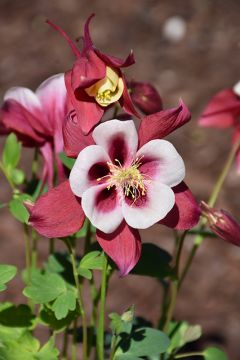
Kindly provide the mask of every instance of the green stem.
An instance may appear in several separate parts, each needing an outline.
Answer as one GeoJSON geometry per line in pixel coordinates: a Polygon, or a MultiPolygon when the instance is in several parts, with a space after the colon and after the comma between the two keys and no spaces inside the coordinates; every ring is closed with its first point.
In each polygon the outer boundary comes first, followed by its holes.
{"type": "Polygon", "coordinates": [[[106,292],[107,286],[107,272],[108,264],[107,257],[104,253],[104,261],[102,273],[101,289],[100,304],[100,309],[98,325],[97,332],[97,348],[98,360],[104,360],[104,333],[105,313],[106,292]]]}
{"type": "Polygon", "coordinates": [[[190,357],[195,356],[202,356],[203,358],[204,354],[201,352],[192,352],[188,353],[184,353],[180,354],[174,356],[174,359],[178,359],[190,357]]]}
{"type": "MultiPolygon", "coordinates": [[[[217,200],[225,180],[228,174],[240,145],[240,140],[234,144],[228,156],[224,166],[217,181],[215,185],[208,201],[208,206],[213,207],[214,206],[217,200]]],[[[202,231],[204,230],[206,223],[205,219],[201,219],[199,229],[200,233],[195,237],[193,246],[188,258],[180,279],[180,285],[181,285],[191,265],[197,251],[199,247],[203,240],[206,236],[202,231]]]]}
{"type": "Polygon", "coordinates": [[[32,267],[32,268],[36,268],[37,266],[37,245],[38,241],[37,234],[33,229],[32,232],[32,256],[31,254],[32,262],[31,260],[32,264],[31,263],[32,267]]]}
{"type": "Polygon", "coordinates": [[[0,161],[0,169],[1,169],[9,184],[13,191],[16,189],[16,188],[7,171],[4,167],[2,163],[0,161]]]}
{"type": "Polygon", "coordinates": [[[63,360],[67,360],[68,352],[68,329],[69,331],[68,327],[66,327],[64,332],[63,343],[62,354],[61,359],[63,360]]]}
{"type": "Polygon", "coordinates": [[[172,319],[176,303],[179,286],[179,270],[180,260],[182,252],[184,241],[188,232],[189,231],[184,231],[181,236],[180,238],[176,237],[176,251],[174,269],[175,274],[175,278],[174,280],[170,280],[170,298],[169,303],[167,307],[163,329],[163,331],[167,332],[169,324],[172,319]]]}
{"type": "Polygon", "coordinates": [[[117,337],[114,333],[112,343],[110,356],[110,360],[113,360],[114,358],[115,353],[117,345],[117,337]]]}
{"type": "Polygon", "coordinates": [[[224,182],[229,172],[236,155],[237,150],[238,151],[240,144],[240,140],[234,144],[230,152],[226,162],[222,171],[215,185],[211,195],[209,199],[208,204],[211,208],[212,207],[214,206],[216,202],[223,185],[224,182]]]}
{"type": "Polygon", "coordinates": [[[50,255],[54,254],[55,248],[55,239],[54,238],[50,238],[49,247],[49,253],[50,255]]]}
{"type": "Polygon", "coordinates": [[[87,349],[88,345],[87,334],[87,321],[84,306],[82,292],[82,287],[79,280],[78,276],[76,260],[76,255],[75,250],[72,246],[70,240],[67,240],[66,243],[68,247],[70,254],[71,261],[72,265],[74,278],[77,290],[78,296],[78,303],[80,311],[80,314],[82,318],[83,336],[83,360],[87,360],[87,349]]]}
{"type": "Polygon", "coordinates": [[[168,331],[169,324],[173,316],[173,314],[176,302],[178,290],[178,281],[176,280],[170,282],[170,302],[167,310],[166,319],[163,329],[164,333],[168,331]]]}
{"type": "Polygon", "coordinates": [[[31,281],[31,247],[30,243],[29,230],[27,225],[25,223],[24,225],[24,233],[25,251],[25,257],[27,273],[27,278],[29,284],[31,281]]]}
{"type": "Polygon", "coordinates": [[[75,319],[73,325],[73,334],[72,349],[71,354],[72,360],[77,360],[77,319],[75,319]]]}

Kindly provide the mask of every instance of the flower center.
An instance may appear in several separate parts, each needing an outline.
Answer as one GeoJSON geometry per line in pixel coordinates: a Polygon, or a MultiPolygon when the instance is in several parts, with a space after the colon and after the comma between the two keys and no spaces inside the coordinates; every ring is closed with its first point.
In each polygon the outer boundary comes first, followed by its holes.
{"type": "Polygon", "coordinates": [[[122,95],[124,88],[123,80],[122,79],[115,70],[107,66],[106,67],[106,76],[105,78],[98,81],[93,85],[86,89],[85,90],[88,95],[95,98],[95,99],[101,106],[105,107],[119,100],[122,95]]]}
{"type": "MultiPolygon", "coordinates": [[[[144,196],[146,193],[146,187],[144,181],[144,177],[139,170],[140,162],[141,158],[137,158],[131,165],[130,167],[126,168],[122,167],[121,163],[115,158],[116,165],[111,162],[107,163],[111,174],[104,176],[107,177],[107,189],[110,190],[114,185],[117,189],[121,189],[126,197],[130,197],[134,203],[140,196],[144,196]]],[[[103,177],[98,179],[96,180],[101,181],[103,177]]]]}

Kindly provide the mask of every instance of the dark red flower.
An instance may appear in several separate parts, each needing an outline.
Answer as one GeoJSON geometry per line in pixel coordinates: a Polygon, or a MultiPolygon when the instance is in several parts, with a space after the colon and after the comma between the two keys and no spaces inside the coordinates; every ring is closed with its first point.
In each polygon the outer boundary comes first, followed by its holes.
{"type": "Polygon", "coordinates": [[[104,113],[110,106],[118,101],[122,107],[127,113],[139,116],[132,103],[121,68],[131,66],[135,61],[132,51],[125,60],[104,54],[94,46],[89,32],[89,23],[94,15],[90,15],[84,27],[83,46],[82,52],[77,47],[64,31],[49,21],[47,22],[59,32],[68,42],[76,58],[72,68],[65,75],[65,81],[69,98],[78,118],[83,133],[88,134],[95,125],[99,123],[104,113]]]}

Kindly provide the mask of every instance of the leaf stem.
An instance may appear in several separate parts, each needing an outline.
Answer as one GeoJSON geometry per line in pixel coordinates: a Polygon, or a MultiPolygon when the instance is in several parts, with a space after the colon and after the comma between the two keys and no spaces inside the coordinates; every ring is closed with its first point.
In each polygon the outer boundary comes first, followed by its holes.
{"type": "Polygon", "coordinates": [[[31,281],[31,249],[29,233],[28,225],[24,224],[24,233],[25,251],[25,256],[26,266],[27,274],[28,286],[31,281]]]}
{"type": "Polygon", "coordinates": [[[188,353],[184,353],[180,354],[174,356],[174,359],[178,359],[190,357],[195,356],[202,356],[202,357],[204,356],[203,352],[192,352],[188,353]]]}
{"type": "Polygon", "coordinates": [[[83,336],[83,360],[87,360],[87,347],[88,343],[87,336],[87,323],[82,294],[82,287],[79,280],[78,276],[76,260],[76,255],[74,247],[71,244],[71,242],[68,238],[66,241],[70,254],[71,261],[73,270],[73,274],[77,290],[78,296],[78,303],[80,311],[80,314],[82,318],[83,336]]]}
{"type": "Polygon", "coordinates": [[[107,273],[108,263],[107,256],[104,254],[103,268],[102,273],[101,288],[100,305],[100,309],[98,325],[97,332],[97,348],[98,360],[104,360],[104,333],[105,313],[106,294],[107,284],[107,273]]]}

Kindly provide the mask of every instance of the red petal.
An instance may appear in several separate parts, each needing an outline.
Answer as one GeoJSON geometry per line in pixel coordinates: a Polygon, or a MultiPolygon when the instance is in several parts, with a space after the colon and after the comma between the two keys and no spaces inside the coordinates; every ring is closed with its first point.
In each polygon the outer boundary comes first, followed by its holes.
{"type": "Polygon", "coordinates": [[[72,106],[75,110],[78,118],[79,125],[81,129],[84,134],[88,134],[92,129],[101,119],[104,113],[104,109],[99,105],[96,102],[94,98],[88,96],[84,89],[79,89],[74,94],[71,84],[71,71],[68,71],[65,75],[65,82],[69,98],[72,106]]]}
{"type": "Polygon", "coordinates": [[[42,181],[44,185],[46,180],[50,189],[53,185],[54,171],[54,164],[53,149],[51,143],[47,142],[40,148],[40,151],[43,157],[44,161],[43,169],[42,180],[42,181]]]}
{"type": "Polygon", "coordinates": [[[84,43],[84,50],[85,50],[92,47],[93,45],[93,44],[90,34],[89,29],[89,25],[92,19],[95,15],[94,13],[90,15],[87,20],[84,27],[84,39],[83,37],[84,43]]]}
{"type": "Polygon", "coordinates": [[[123,67],[127,67],[135,63],[134,55],[132,51],[129,54],[126,58],[127,59],[120,59],[114,56],[110,56],[105,54],[101,52],[97,49],[95,49],[96,54],[102,59],[105,63],[106,64],[111,67],[118,68],[123,67]]]}
{"type": "Polygon", "coordinates": [[[153,114],[162,110],[162,100],[157,90],[149,83],[145,83],[133,81],[127,83],[128,89],[129,87],[131,97],[133,102],[144,114],[148,115],[153,114]]]}
{"type": "Polygon", "coordinates": [[[138,230],[129,227],[124,221],[120,226],[114,233],[108,234],[103,233],[98,230],[97,233],[97,239],[100,245],[106,254],[115,262],[118,267],[120,271],[120,275],[123,276],[127,275],[137,263],[140,257],[141,251],[141,240],[138,230]]]}
{"type": "Polygon", "coordinates": [[[59,27],[53,23],[49,20],[45,21],[55,30],[60,33],[61,36],[65,38],[72,50],[74,55],[78,58],[81,54],[79,49],[78,49],[76,45],[64,31],[59,27]]]}
{"type": "Polygon", "coordinates": [[[88,88],[96,82],[106,77],[106,65],[96,54],[93,49],[89,49],[82,57],[77,59],[73,65],[71,83],[74,91],[80,88],[88,88]]]}
{"type": "Polygon", "coordinates": [[[173,208],[164,219],[159,222],[159,223],[178,230],[187,230],[192,228],[198,223],[200,215],[200,208],[194,197],[192,193],[184,182],[181,182],[180,184],[172,188],[175,194],[175,204],[173,208]]]}
{"type": "Polygon", "coordinates": [[[37,146],[45,141],[48,134],[44,134],[45,129],[41,126],[41,122],[40,118],[37,118],[15,100],[7,100],[4,104],[1,112],[2,120],[3,125],[8,129],[16,133],[26,146],[37,146]]]}
{"type": "Polygon", "coordinates": [[[157,113],[144,117],[140,124],[139,131],[139,143],[140,141],[139,147],[143,146],[146,143],[154,139],[159,139],[163,138],[175,130],[183,125],[191,119],[191,115],[188,109],[182,100],[180,100],[180,105],[176,108],[164,110],[157,113]]]}
{"type": "Polygon", "coordinates": [[[75,110],[72,110],[67,116],[63,125],[64,150],[67,156],[71,157],[76,158],[81,150],[82,150],[87,146],[94,144],[94,142],[91,133],[88,135],[84,135],[82,131],[81,126],[79,119],[76,115],[76,114],[75,110]]]}
{"type": "Polygon", "coordinates": [[[122,96],[119,100],[119,102],[122,107],[127,113],[135,116],[139,118],[141,117],[135,108],[131,99],[130,95],[128,91],[126,82],[125,78],[122,73],[121,76],[124,84],[124,88],[122,96]]]}
{"type": "Polygon", "coordinates": [[[40,234],[49,238],[56,237],[63,237],[68,236],[76,232],[82,227],[85,217],[79,199],[75,197],[70,188],[69,181],[67,180],[55,188],[52,189],[38,199],[34,206],[32,207],[27,206],[30,213],[30,217],[29,222],[40,234]]]}
{"type": "Polygon", "coordinates": [[[203,112],[198,122],[200,126],[206,127],[225,128],[233,126],[236,120],[236,116],[240,113],[240,98],[234,93],[232,89],[226,89],[221,91],[214,96],[209,103],[203,112]]]}

